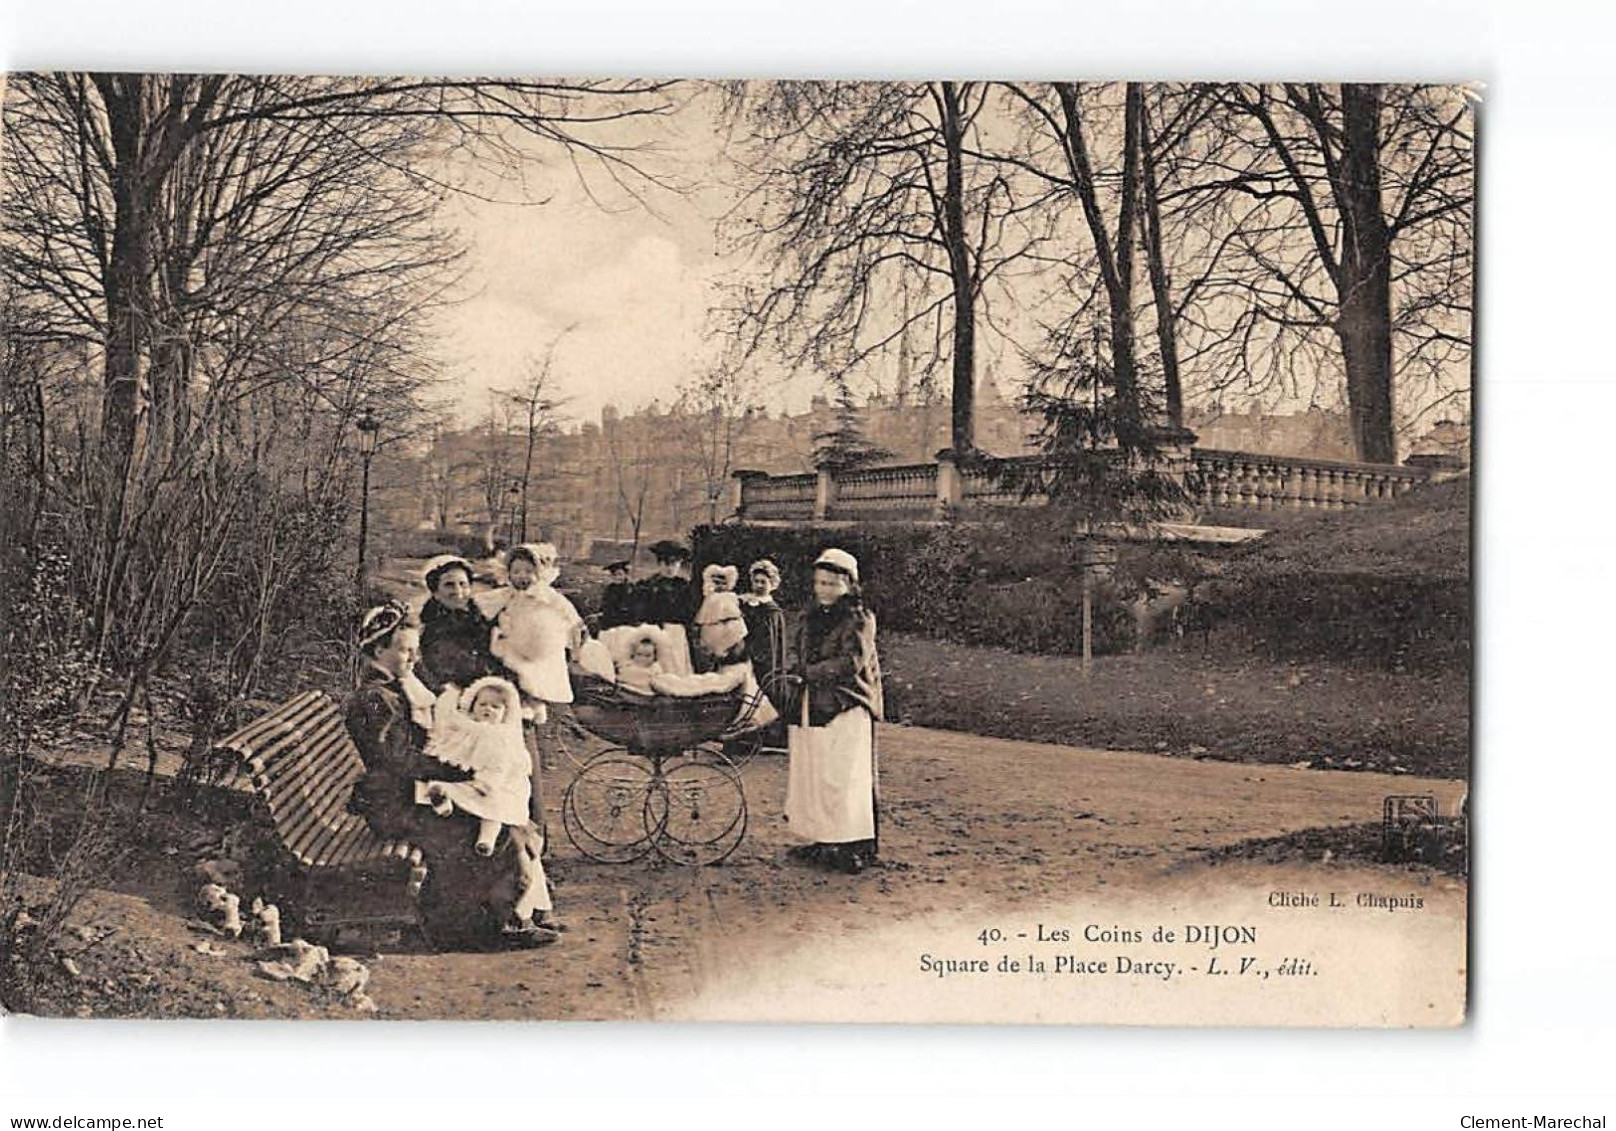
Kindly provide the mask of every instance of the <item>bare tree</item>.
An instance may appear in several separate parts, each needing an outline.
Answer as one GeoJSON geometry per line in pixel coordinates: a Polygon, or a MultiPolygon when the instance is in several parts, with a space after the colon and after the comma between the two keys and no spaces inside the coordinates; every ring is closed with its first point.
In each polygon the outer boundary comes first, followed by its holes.
{"type": "Polygon", "coordinates": [[[963,454],[974,450],[975,365],[979,324],[992,324],[988,287],[1036,242],[1015,223],[1021,211],[1009,179],[997,167],[969,156],[986,148],[980,138],[989,88],[979,83],[774,83],[731,86],[727,105],[732,123],[746,134],[733,154],[746,189],[734,212],[740,243],[770,267],[766,283],[740,283],[727,308],[745,358],[767,341],[792,368],[852,374],[897,348],[912,327],[927,344],[913,360],[927,374],[946,365],[952,376],[952,447],[963,454]],[[893,316],[899,293],[915,298],[893,316]]]}
{"type": "Polygon", "coordinates": [[[626,421],[614,412],[603,413],[602,434],[615,497],[613,537],[620,538],[622,522],[627,522],[631,535],[631,559],[637,554],[645,521],[647,504],[655,478],[657,459],[653,439],[645,426],[646,420],[637,416],[626,421]]]}
{"type": "Polygon", "coordinates": [[[1123,137],[1115,175],[1116,191],[1103,194],[1087,120],[1095,106],[1092,93],[1079,83],[1057,82],[1043,89],[1007,84],[1007,88],[1026,110],[1036,129],[1044,131],[1053,142],[1058,164],[1049,165],[1039,162],[1039,145],[1026,157],[1010,156],[1009,161],[1068,192],[1080,205],[1098,282],[1105,299],[1111,356],[1109,375],[1115,386],[1115,431],[1120,441],[1128,442],[1145,420],[1135,342],[1134,266],[1141,208],[1141,156],[1145,93],[1141,84],[1131,82],[1123,86],[1123,137]],[[1107,217],[1106,196],[1114,197],[1114,220],[1107,217]]]}
{"type": "MultiPolygon", "coordinates": [[[[648,178],[634,160],[634,150],[601,137],[602,126],[669,111],[668,83],[547,82],[118,74],[17,75],[10,84],[8,135],[18,130],[40,176],[23,178],[19,198],[41,181],[53,187],[55,201],[72,200],[82,225],[75,250],[90,253],[88,275],[82,253],[63,263],[50,248],[38,256],[57,270],[58,297],[86,308],[102,302],[105,351],[103,422],[104,460],[114,485],[122,482],[134,457],[143,361],[153,341],[160,338],[158,246],[165,229],[165,206],[184,175],[184,162],[216,134],[259,125],[268,127],[273,144],[292,144],[314,132],[335,133],[380,121],[408,131],[428,126],[444,146],[471,149],[509,160],[529,157],[512,137],[523,137],[552,145],[575,161],[590,159],[600,171],[631,190],[648,178]]],[[[263,156],[261,145],[238,154],[245,161],[263,156]]],[[[386,152],[375,154],[376,168],[386,168],[390,157],[386,152]]]]}
{"type": "Polygon", "coordinates": [[[1254,346],[1274,363],[1291,344],[1316,356],[1320,333],[1330,335],[1339,359],[1358,456],[1377,463],[1394,461],[1397,379],[1422,382],[1427,401],[1468,352],[1472,258],[1473,148],[1469,106],[1455,87],[1349,84],[1236,85],[1221,89],[1224,175],[1208,179],[1199,189],[1245,199],[1252,205],[1234,229],[1241,266],[1217,288],[1243,308],[1220,339],[1244,368],[1254,346]]]}
{"type": "Polygon", "coordinates": [[[436,173],[445,154],[466,149],[513,170],[546,147],[634,192],[657,180],[636,165],[637,147],[612,141],[606,129],[669,110],[668,83],[521,83],[227,76],[67,75],[15,76],[7,96],[4,268],[17,302],[7,312],[7,334],[59,351],[78,349],[99,371],[96,391],[79,382],[58,392],[53,415],[76,423],[40,460],[41,498],[71,544],[95,624],[94,671],[105,661],[129,677],[118,727],[209,592],[230,577],[222,592],[251,599],[230,650],[251,683],[270,620],[286,608],[287,548],[302,538],[328,548],[346,513],[353,418],[368,404],[394,442],[415,428],[415,390],[432,375],[422,347],[425,317],[453,280],[455,253],[434,222],[448,185],[436,173]]]}
{"type": "Polygon", "coordinates": [[[746,442],[762,409],[757,379],[747,370],[739,366],[721,364],[686,383],[680,391],[672,412],[679,425],[684,447],[698,476],[709,525],[718,523],[718,502],[727,488],[730,475],[744,456],[746,442]]]}
{"type": "Polygon", "coordinates": [[[556,434],[565,400],[554,395],[557,383],[553,370],[556,351],[563,339],[575,328],[576,324],[562,330],[546,347],[542,357],[529,356],[521,384],[513,388],[498,390],[497,394],[510,407],[512,419],[523,437],[523,455],[517,479],[520,495],[517,542],[526,542],[528,538],[531,487],[533,479],[535,455],[541,440],[556,434]]]}

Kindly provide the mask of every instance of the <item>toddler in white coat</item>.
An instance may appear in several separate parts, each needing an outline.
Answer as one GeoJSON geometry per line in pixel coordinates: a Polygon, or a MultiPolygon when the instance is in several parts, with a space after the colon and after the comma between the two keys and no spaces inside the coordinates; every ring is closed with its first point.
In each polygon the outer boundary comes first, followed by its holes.
{"type": "Polygon", "coordinates": [[[531,761],[522,737],[520,700],[515,688],[505,679],[484,676],[462,692],[451,684],[440,696],[434,712],[434,723],[424,753],[448,765],[472,772],[471,780],[457,782],[427,781],[418,786],[417,799],[445,817],[457,808],[480,818],[475,849],[484,856],[492,855],[501,827],[527,825],[531,795],[531,761]]]}

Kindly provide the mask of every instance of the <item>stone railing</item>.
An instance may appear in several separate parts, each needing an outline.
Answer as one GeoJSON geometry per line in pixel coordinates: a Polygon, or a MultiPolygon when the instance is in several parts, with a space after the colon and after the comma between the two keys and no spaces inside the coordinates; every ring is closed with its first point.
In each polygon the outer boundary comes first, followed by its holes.
{"type": "MultiPolygon", "coordinates": [[[[908,521],[931,519],[983,507],[1041,505],[1041,498],[1026,498],[982,465],[957,465],[944,452],[935,463],[862,469],[837,475],[828,471],[776,477],[752,470],[734,472],[731,502],[735,519],[753,522],[908,521]]],[[[1431,467],[1367,464],[1181,447],[1163,453],[1169,467],[1181,477],[1197,507],[1257,509],[1343,509],[1391,499],[1434,477],[1431,467]]],[[[1029,456],[1000,461],[1000,466],[1037,463],[1039,456],[1029,456]]]]}
{"type": "Polygon", "coordinates": [[[906,517],[929,518],[936,507],[939,464],[931,463],[862,469],[828,477],[832,490],[826,501],[826,516],[832,520],[855,520],[906,517]]]}
{"type": "Polygon", "coordinates": [[[1228,451],[1192,449],[1191,463],[1194,473],[1188,482],[1202,506],[1265,510],[1288,509],[1343,509],[1394,498],[1431,478],[1431,472],[1424,468],[1270,456],[1228,451]]]}
{"type": "Polygon", "coordinates": [[[737,471],[732,478],[732,510],[737,514],[755,515],[759,520],[804,522],[824,518],[824,511],[815,501],[822,477],[812,473],[773,477],[761,472],[737,471]]]}

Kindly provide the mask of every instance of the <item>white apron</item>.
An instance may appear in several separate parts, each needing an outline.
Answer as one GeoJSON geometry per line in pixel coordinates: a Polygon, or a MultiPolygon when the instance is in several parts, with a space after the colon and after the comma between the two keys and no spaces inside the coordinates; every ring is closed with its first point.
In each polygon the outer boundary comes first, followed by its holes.
{"type": "MultiPolygon", "coordinates": [[[[789,766],[785,812],[792,834],[812,843],[839,844],[875,838],[873,725],[869,712],[860,706],[841,712],[824,728],[792,724],[788,729],[789,766]]],[[[806,722],[806,693],[801,721],[806,722]]]]}

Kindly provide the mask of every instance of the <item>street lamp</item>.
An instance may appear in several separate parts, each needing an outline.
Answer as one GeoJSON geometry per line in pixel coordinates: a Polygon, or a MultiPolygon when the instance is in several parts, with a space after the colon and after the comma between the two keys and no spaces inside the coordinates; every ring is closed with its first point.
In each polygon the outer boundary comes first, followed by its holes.
{"type": "Polygon", "coordinates": [[[362,489],[357,571],[356,581],[360,606],[364,606],[367,591],[368,513],[371,462],[378,445],[380,422],[369,408],[364,407],[356,420],[358,435],[358,449],[362,463],[362,489]]]}

